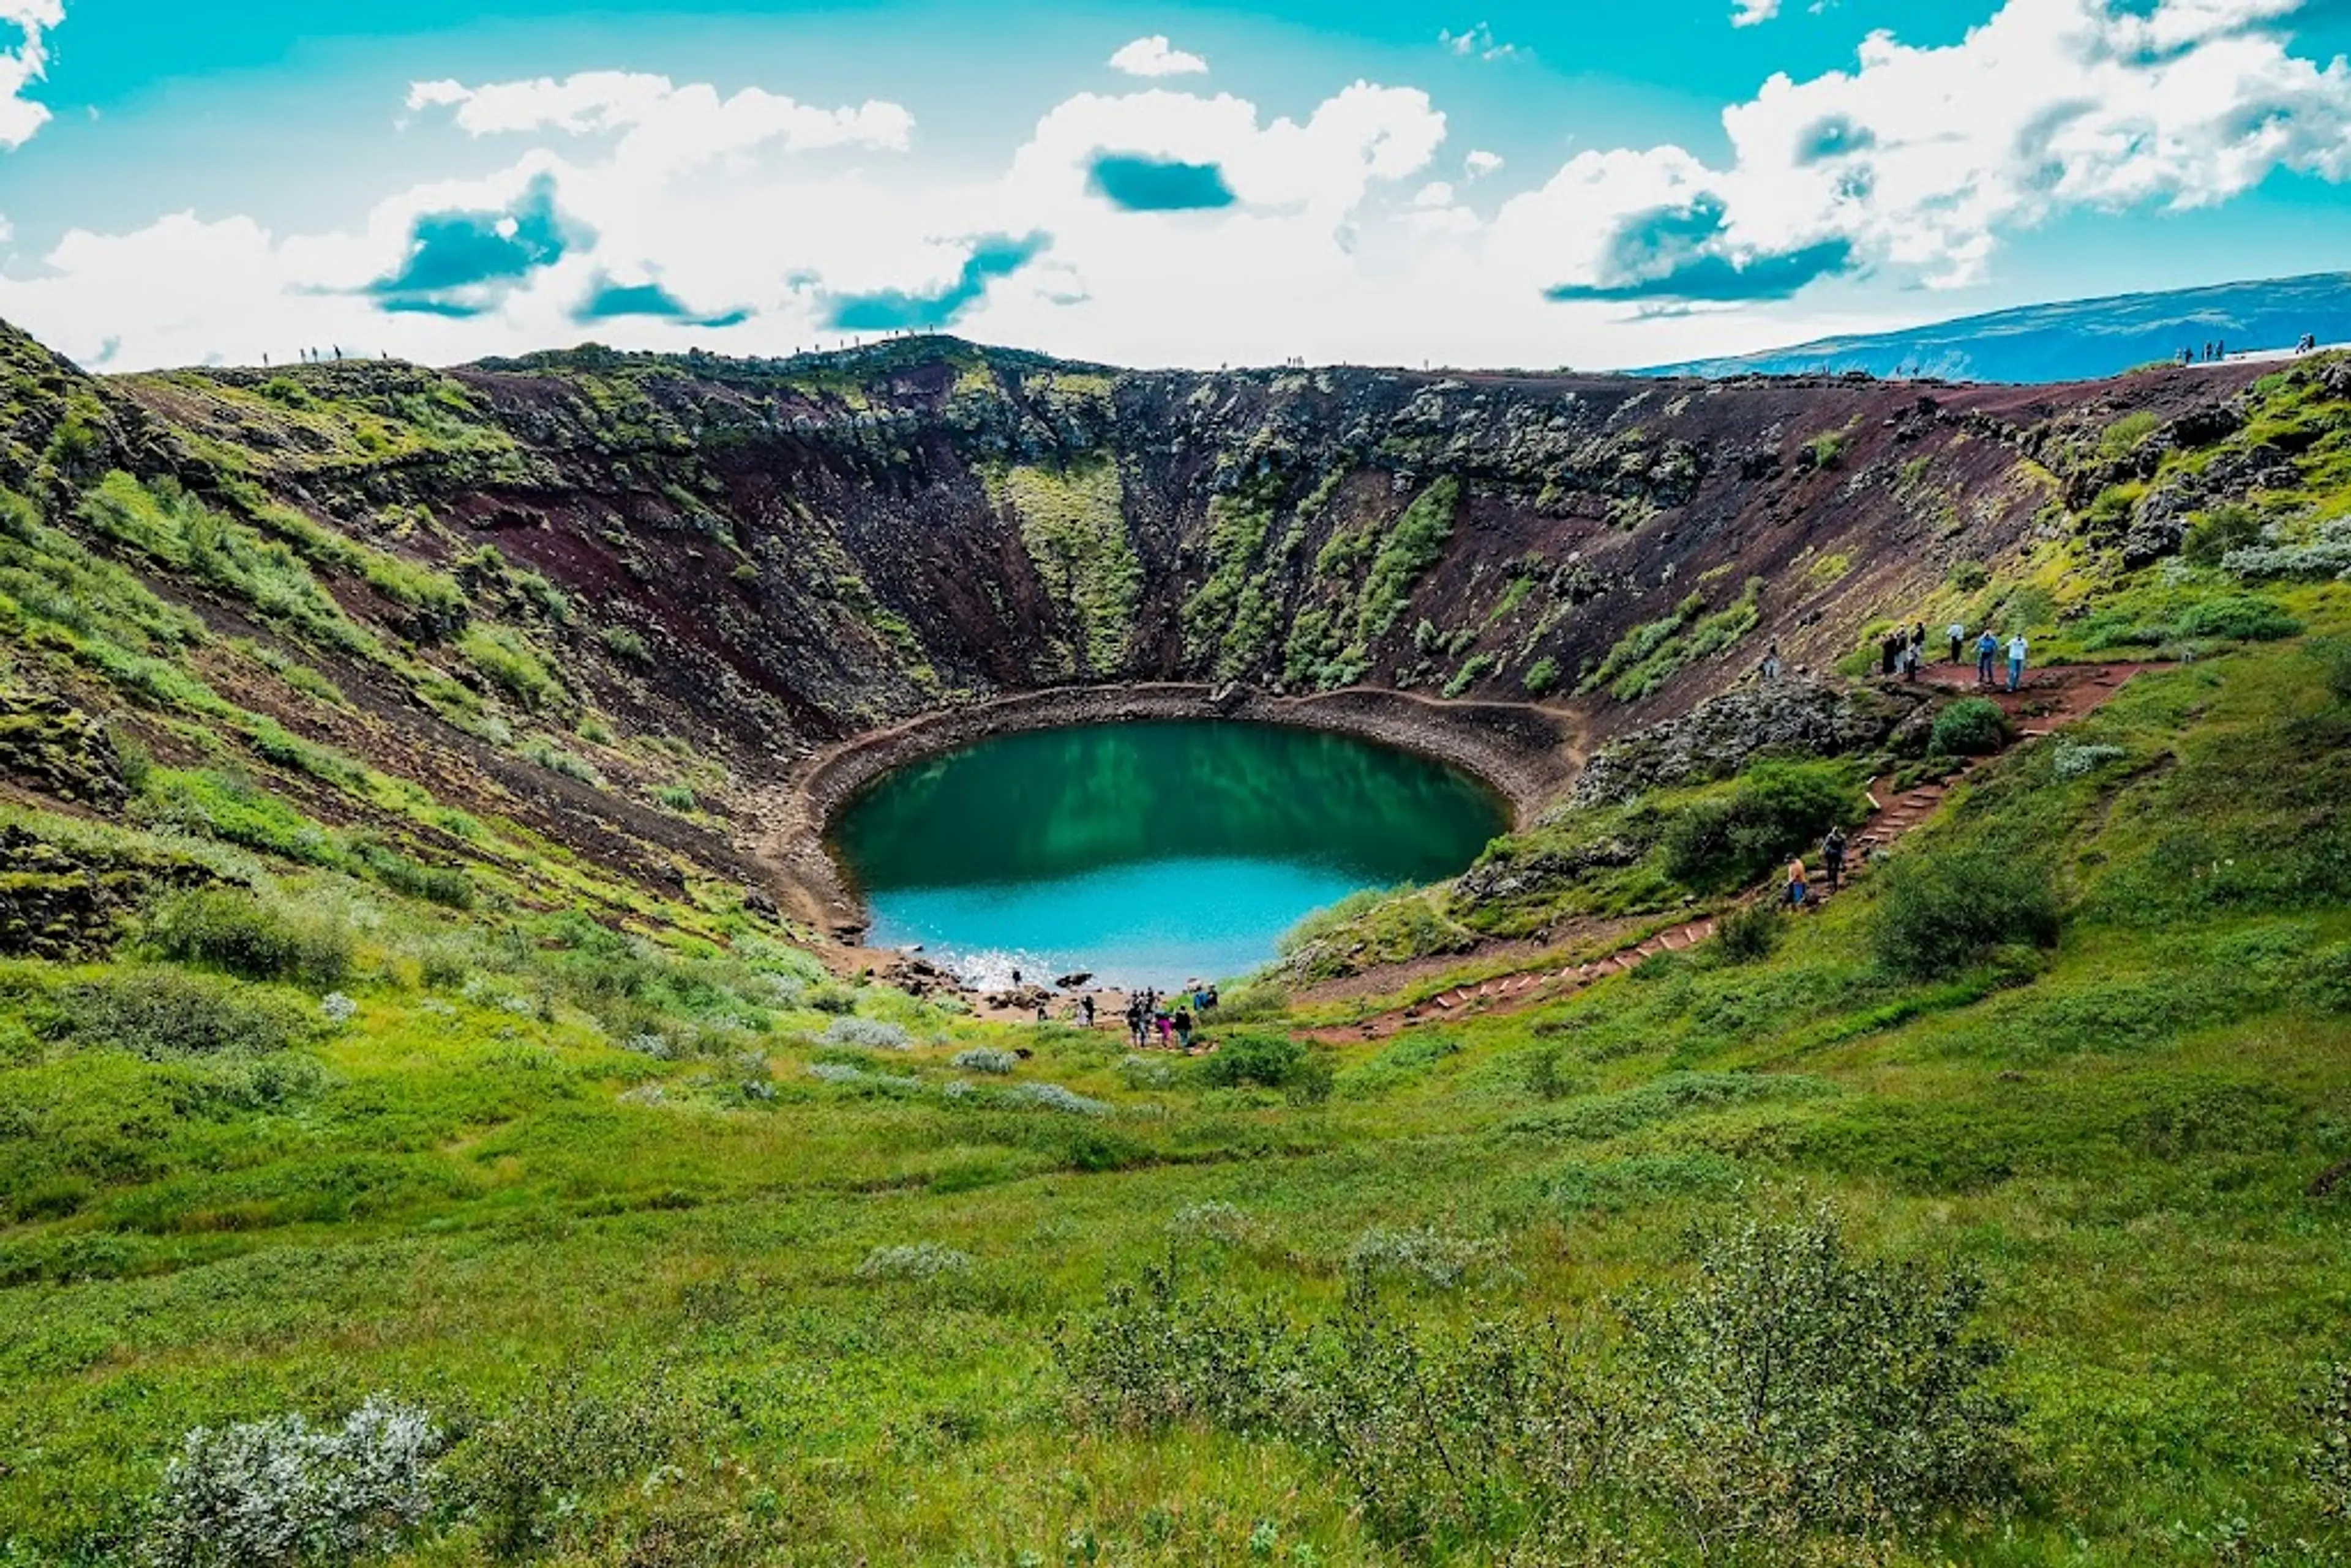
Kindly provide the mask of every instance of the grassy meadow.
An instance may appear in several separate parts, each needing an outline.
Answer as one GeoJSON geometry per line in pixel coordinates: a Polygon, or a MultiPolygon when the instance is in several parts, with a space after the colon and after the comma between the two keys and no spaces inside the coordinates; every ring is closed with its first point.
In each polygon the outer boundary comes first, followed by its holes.
{"type": "Polygon", "coordinates": [[[379,1394],[430,1419],[430,1506],[351,1548],[302,1545],[284,1561],[388,1552],[391,1562],[1290,1563],[1785,1561],[2107,1564],[2342,1561],[2316,1398],[2351,1317],[2351,690],[2339,648],[2283,642],[2145,675],[2082,726],[1988,764],[1855,895],[1775,930],[1739,962],[1709,946],[1527,1013],[1410,1032],[1383,1046],[1300,1051],[1270,1019],[1231,1027],[1214,1058],[1132,1057],[1113,1033],[982,1025],[889,991],[845,987],[781,944],[619,936],[578,916],[441,905],[338,869],[258,862],[255,887],[179,894],[149,912],[118,963],[0,967],[1,1562],[233,1561],[173,1543],[167,1471],[189,1431],[301,1416],[322,1432],[379,1394]],[[1831,1207],[1844,1265],[1976,1280],[1964,1337],[1984,1347],[1998,1477],[1902,1511],[1728,1507],[1708,1489],[1758,1457],[1653,1430],[1643,1383],[1669,1375],[1641,1302],[1705,1279],[1743,1218],[1798,1232],[1831,1207]],[[1477,1497],[1452,1495],[1428,1454],[1461,1413],[1319,1431],[1280,1413],[1334,1376],[1331,1334],[1355,1358],[1453,1372],[1467,1343],[1550,1343],[1546,1368],[1607,1408],[1615,1453],[1568,1483],[1523,1453],[1483,1456],[1477,1497]],[[2042,946],[2026,915],[1982,922],[1942,907],[1987,866],[2022,867],[2061,920],[2042,946]],[[1918,939],[1921,888],[1935,927],[1957,913],[1955,943],[1918,939]]]}

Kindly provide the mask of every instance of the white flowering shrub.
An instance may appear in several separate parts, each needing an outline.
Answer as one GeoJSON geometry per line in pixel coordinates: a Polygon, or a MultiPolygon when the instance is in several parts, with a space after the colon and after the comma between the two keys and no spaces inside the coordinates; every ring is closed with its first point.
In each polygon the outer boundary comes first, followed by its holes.
{"type": "Polygon", "coordinates": [[[2264,530],[2265,544],[2227,550],[2221,560],[2223,571],[2243,579],[2303,579],[2351,577],[2351,519],[2338,518],[2322,525],[2304,542],[2289,544],[2276,542],[2273,529],[2264,530]]]}
{"type": "Polygon", "coordinates": [[[1061,1085],[1052,1083],[1022,1083],[1010,1086],[1000,1092],[1002,1103],[1015,1106],[1032,1106],[1067,1113],[1092,1116],[1109,1116],[1115,1109],[1107,1103],[1082,1096],[1061,1085]]]}
{"type": "Polygon", "coordinates": [[[1168,1062],[1134,1053],[1123,1056],[1117,1067],[1118,1075],[1128,1087],[1138,1089],[1165,1089],[1171,1087],[1176,1080],[1173,1066],[1168,1062]]]}
{"type": "Polygon", "coordinates": [[[923,1281],[967,1275],[973,1270],[975,1260],[967,1253],[930,1242],[879,1247],[871,1250],[855,1270],[857,1279],[872,1281],[884,1280],[923,1281]]]}
{"type": "Polygon", "coordinates": [[[1019,1060],[1014,1052],[995,1048],[977,1047],[959,1051],[950,1061],[950,1065],[957,1070],[997,1075],[1010,1074],[1015,1069],[1019,1060]]]}
{"type": "Polygon", "coordinates": [[[853,1086],[890,1092],[905,1092],[920,1091],[923,1086],[920,1080],[913,1077],[871,1071],[847,1063],[821,1062],[810,1063],[807,1070],[810,1075],[824,1082],[840,1086],[853,1086]]]}
{"type": "Polygon", "coordinates": [[[1500,1245],[1490,1239],[1473,1239],[1434,1228],[1399,1229],[1374,1226],[1359,1235],[1345,1259],[1349,1270],[1374,1278],[1395,1278],[1440,1290],[1458,1289],[1473,1271],[1501,1262],[1500,1245]]]}
{"type": "Polygon", "coordinates": [[[819,1037],[820,1043],[830,1046],[875,1050],[904,1051],[911,1049],[911,1037],[903,1027],[886,1021],[843,1016],[834,1019],[819,1037]]]}
{"type": "Polygon", "coordinates": [[[1169,1218],[1165,1228],[1173,1236],[1228,1246],[1244,1244],[1257,1238],[1259,1228],[1256,1221],[1238,1206],[1219,1200],[1207,1200],[1186,1205],[1169,1218]]]}
{"type": "Polygon", "coordinates": [[[329,1023],[338,1027],[347,1024],[357,1013],[357,1005],[350,997],[339,991],[329,993],[321,998],[320,1009],[329,1023]]]}
{"type": "Polygon", "coordinates": [[[353,1411],[340,1427],[314,1427],[298,1414],[218,1428],[200,1427],[187,1433],[152,1501],[142,1544],[146,1560],[163,1568],[275,1568],[295,1563],[335,1563],[391,1546],[423,1521],[430,1508],[443,1436],[425,1411],[376,1394],[353,1411]]]}
{"type": "Polygon", "coordinates": [[[667,1037],[658,1033],[644,1032],[631,1036],[622,1043],[623,1050],[657,1060],[671,1060],[677,1053],[667,1037]]]}
{"type": "Polygon", "coordinates": [[[2109,762],[2121,759],[2128,754],[2123,747],[2105,744],[2078,742],[2061,738],[2053,755],[2052,768],[2060,779],[2072,779],[2083,777],[2109,762]]]}

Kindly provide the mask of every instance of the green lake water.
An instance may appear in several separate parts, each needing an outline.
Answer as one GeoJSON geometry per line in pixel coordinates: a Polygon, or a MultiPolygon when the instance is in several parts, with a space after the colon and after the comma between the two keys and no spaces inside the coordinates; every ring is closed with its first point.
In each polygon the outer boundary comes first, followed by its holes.
{"type": "Polygon", "coordinates": [[[1015,967],[1035,980],[1081,968],[1107,985],[1174,987],[1190,978],[1232,978],[1272,959],[1277,936],[1305,915],[1360,889],[1442,878],[1463,870],[1508,822],[1503,801],[1482,783],[1439,762],[1355,738],[1286,727],[1217,721],[1133,721],[999,737],[899,769],[867,788],[836,817],[830,847],[871,910],[874,946],[914,945],[977,985],[1003,985],[1015,967]]]}

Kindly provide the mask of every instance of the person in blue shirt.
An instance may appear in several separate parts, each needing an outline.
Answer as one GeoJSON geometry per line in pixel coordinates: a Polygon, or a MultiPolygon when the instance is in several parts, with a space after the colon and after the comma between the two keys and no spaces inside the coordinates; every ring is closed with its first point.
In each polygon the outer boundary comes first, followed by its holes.
{"type": "Polygon", "coordinates": [[[1989,686],[1994,685],[1994,665],[2000,644],[1994,633],[1988,627],[1980,635],[1977,643],[1977,677],[1979,685],[1989,686]]]}

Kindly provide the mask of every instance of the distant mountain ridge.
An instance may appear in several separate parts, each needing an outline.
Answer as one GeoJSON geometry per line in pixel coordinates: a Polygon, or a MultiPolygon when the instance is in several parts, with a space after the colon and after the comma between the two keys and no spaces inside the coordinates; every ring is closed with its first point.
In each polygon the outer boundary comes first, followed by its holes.
{"type": "Polygon", "coordinates": [[[2022,307],[1889,332],[1824,339],[1776,350],[1654,366],[1633,372],[1641,375],[1721,377],[1747,374],[1812,374],[1864,371],[1879,377],[1928,376],[1951,380],[2029,383],[2099,379],[2218,340],[2232,350],[2285,350],[2309,333],[2321,344],[2351,341],[2351,272],[2330,272],[2022,307]]]}

